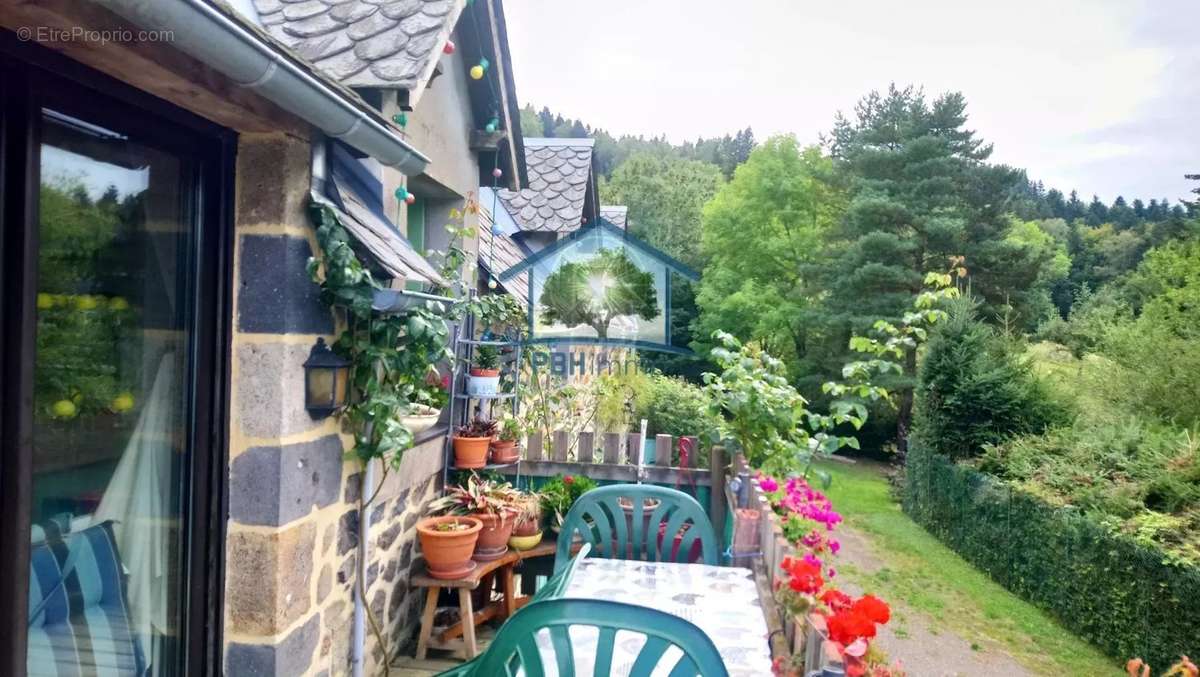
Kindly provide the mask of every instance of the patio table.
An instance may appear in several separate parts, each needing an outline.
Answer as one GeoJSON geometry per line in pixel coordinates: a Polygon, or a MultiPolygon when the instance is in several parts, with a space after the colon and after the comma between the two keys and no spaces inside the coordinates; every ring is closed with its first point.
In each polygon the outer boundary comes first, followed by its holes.
{"type": "MultiPolygon", "coordinates": [[[[731,677],[760,677],[771,674],[771,660],[767,626],[753,574],[750,569],[707,565],[591,558],[583,562],[564,592],[564,597],[602,599],[655,608],[688,620],[704,631],[716,646],[731,677]]],[[[598,634],[595,628],[574,627],[569,630],[576,659],[576,676],[591,676],[598,634]]],[[[627,674],[645,637],[632,633],[618,632],[613,660],[613,675],[627,674]]],[[[667,675],[679,656],[678,650],[672,649],[662,656],[654,675],[667,675]]],[[[539,635],[538,642],[548,648],[549,637],[539,635]]]]}

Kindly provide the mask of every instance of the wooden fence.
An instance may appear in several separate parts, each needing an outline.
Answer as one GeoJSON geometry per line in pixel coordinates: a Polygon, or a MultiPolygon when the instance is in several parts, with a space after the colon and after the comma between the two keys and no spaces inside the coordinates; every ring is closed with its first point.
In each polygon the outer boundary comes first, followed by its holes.
{"type": "Polygon", "coordinates": [[[543,433],[530,433],[522,451],[522,459],[518,471],[524,477],[552,477],[558,475],[580,475],[597,481],[640,482],[687,488],[694,487],[718,488],[710,491],[709,516],[719,534],[725,528],[726,494],[724,490],[727,461],[721,446],[701,450],[697,436],[684,436],[684,444],[691,452],[681,454],[677,451],[679,438],[663,434],[653,436],[655,454],[639,468],[640,433],[608,433],[555,431],[548,440],[543,433]],[[700,463],[700,454],[704,454],[704,463],[700,463]]]}

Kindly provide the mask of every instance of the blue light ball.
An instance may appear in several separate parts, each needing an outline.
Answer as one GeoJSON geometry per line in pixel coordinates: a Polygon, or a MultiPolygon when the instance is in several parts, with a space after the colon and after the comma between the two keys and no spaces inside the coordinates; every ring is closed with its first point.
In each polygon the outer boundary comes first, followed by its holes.
{"type": "Polygon", "coordinates": [[[491,227],[491,233],[495,236],[499,236],[503,234],[503,230],[498,224],[493,224],[491,227]]]}

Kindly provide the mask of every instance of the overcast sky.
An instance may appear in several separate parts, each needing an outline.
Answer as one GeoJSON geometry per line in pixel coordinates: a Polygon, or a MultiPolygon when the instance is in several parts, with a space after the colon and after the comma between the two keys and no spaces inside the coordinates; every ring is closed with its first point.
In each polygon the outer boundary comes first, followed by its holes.
{"type": "Polygon", "coordinates": [[[892,82],[922,85],[929,95],[956,89],[966,94],[971,127],[995,145],[994,160],[1027,169],[1031,178],[1068,191],[1075,187],[1086,200],[1095,192],[1108,202],[1115,196],[1176,199],[1186,196],[1189,184],[1181,175],[1200,171],[1200,0],[747,0],[506,0],[505,5],[519,99],[621,134],[667,135],[672,141],[724,134],[750,125],[758,138],[787,131],[808,142],[830,128],[836,110],[849,111],[862,94],[892,82]]]}

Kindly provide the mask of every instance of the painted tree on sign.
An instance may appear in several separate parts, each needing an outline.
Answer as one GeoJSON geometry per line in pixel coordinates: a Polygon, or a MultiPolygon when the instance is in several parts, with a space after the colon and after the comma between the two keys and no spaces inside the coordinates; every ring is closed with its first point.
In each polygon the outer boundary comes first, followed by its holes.
{"type": "Polygon", "coordinates": [[[592,327],[600,338],[607,338],[610,322],[619,316],[635,316],[645,320],[652,320],[659,315],[653,275],[637,267],[623,249],[603,249],[591,259],[563,264],[548,277],[539,300],[543,323],[572,327],[584,325],[592,327]]]}

